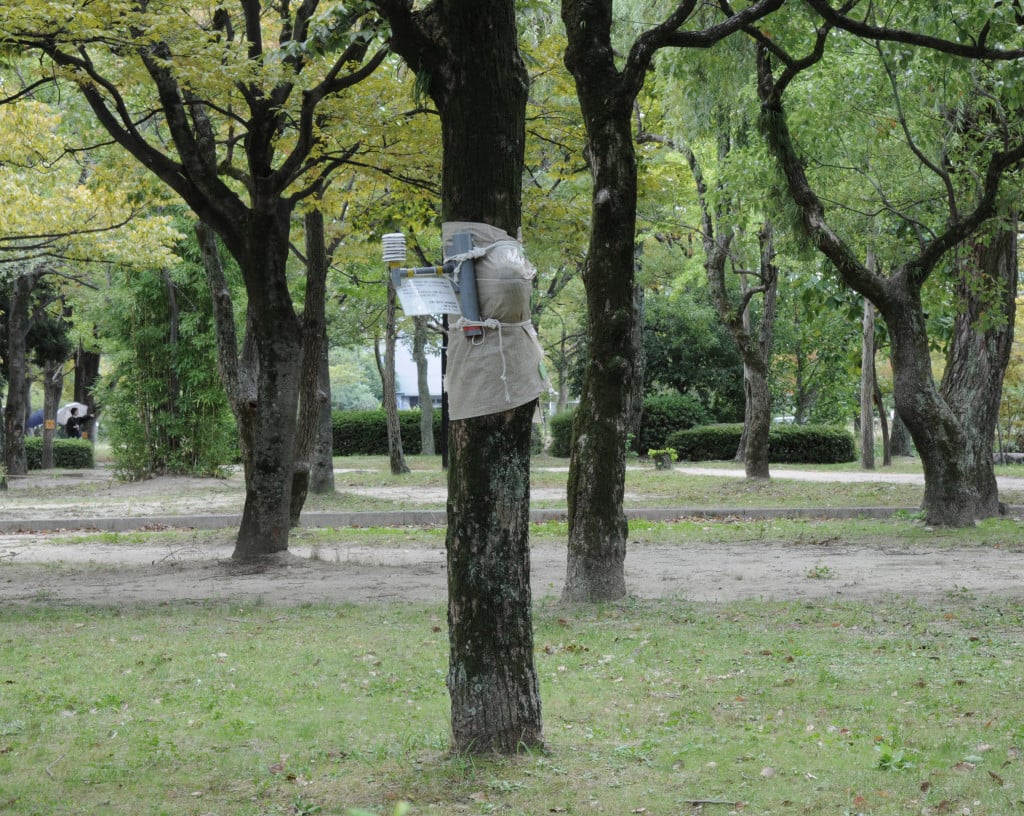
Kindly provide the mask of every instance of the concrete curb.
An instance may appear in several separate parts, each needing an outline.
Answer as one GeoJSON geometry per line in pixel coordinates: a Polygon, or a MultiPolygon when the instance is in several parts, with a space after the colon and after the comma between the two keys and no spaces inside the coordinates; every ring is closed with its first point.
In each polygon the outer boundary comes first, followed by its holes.
{"type": "MultiPolygon", "coordinates": [[[[236,527],[240,524],[241,514],[187,516],[109,517],[51,519],[0,520],[0,533],[35,533],[74,530],[91,530],[113,532],[168,528],[221,529],[236,527]]],[[[687,518],[706,519],[739,519],[748,520],[790,518],[848,519],[861,518],[888,518],[901,513],[912,514],[919,511],[915,508],[855,507],[850,508],[635,508],[625,510],[628,520],[669,521],[687,518]]],[[[302,526],[312,528],[379,527],[442,527],[446,525],[446,510],[420,510],[414,511],[313,512],[302,514],[302,526]]],[[[534,523],[567,520],[567,510],[563,508],[530,510],[530,520],[534,523]]]]}

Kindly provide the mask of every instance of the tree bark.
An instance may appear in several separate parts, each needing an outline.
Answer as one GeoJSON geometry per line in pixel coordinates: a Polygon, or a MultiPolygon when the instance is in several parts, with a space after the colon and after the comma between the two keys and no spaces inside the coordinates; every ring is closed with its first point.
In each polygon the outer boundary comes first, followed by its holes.
{"type": "Polygon", "coordinates": [[[321,210],[313,209],[305,214],[306,240],[306,288],[302,321],[302,347],[300,375],[300,391],[290,505],[290,523],[292,527],[298,526],[302,509],[311,486],[317,440],[321,435],[321,422],[324,405],[330,403],[330,391],[322,388],[322,374],[327,355],[327,333],[325,311],[328,262],[324,231],[324,218],[321,210]]]}
{"type": "Polygon", "coordinates": [[[8,397],[4,415],[4,462],[8,476],[27,476],[27,461],[25,449],[25,438],[28,407],[28,389],[27,384],[28,370],[27,339],[31,324],[30,301],[38,276],[34,273],[25,273],[15,277],[12,283],[8,319],[8,397]]]}
{"type": "Polygon", "coordinates": [[[55,467],[54,452],[54,442],[56,435],[55,417],[59,409],[59,404],[62,392],[64,377],[63,368],[65,360],[47,362],[44,367],[43,381],[44,385],[44,394],[41,465],[43,469],[49,469],[55,467]]]}
{"type": "Polygon", "coordinates": [[[99,381],[101,356],[99,352],[86,349],[80,344],[75,354],[73,383],[74,401],[80,402],[89,406],[89,414],[95,417],[82,427],[83,435],[88,434],[88,438],[95,443],[96,437],[95,431],[97,410],[95,389],[99,381]]]}
{"type": "Polygon", "coordinates": [[[977,495],[976,517],[983,518],[1005,513],[1005,507],[1000,503],[993,465],[993,449],[1002,390],[993,386],[1002,383],[1012,350],[1014,332],[1018,271],[1017,248],[1017,220],[1015,216],[996,223],[993,233],[973,246],[960,270],[957,291],[961,306],[954,321],[953,336],[940,390],[941,394],[964,429],[966,466],[977,495]]]}
{"type": "Polygon", "coordinates": [[[385,349],[382,357],[378,341],[375,346],[375,354],[379,374],[381,378],[388,444],[390,472],[395,475],[409,473],[410,470],[405,460],[398,412],[395,363],[395,346],[396,324],[397,294],[390,279],[387,284],[387,300],[385,330],[385,349]]]}
{"type": "Polygon", "coordinates": [[[285,265],[288,249],[290,206],[282,203],[266,213],[255,212],[243,234],[243,246],[233,251],[241,267],[248,294],[248,332],[253,335],[258,363],[254,431],[245,503],[232,559],[251,560],[287,550],[288,544],[301,366],[302,332],[289,291],[285,265]]]}
{"type": "Polygon", "coordinates": [[[871,470],[875,469],[873,406],[875,392],[874,371],[874,356],[875,352],[874,337],[874,305],[865,298],[863,306],[860,395],[860,422],[861,468],[871,470]]]}
{"type": "Polygon", "coordinates": [[[434,413],[429,381],[429,365],[426,350],[428,331],[428,316],[415,316],[414,321],[415,329],[413,347],[413,356],[417,371],[417,384],[421,416],[420,420],[421,454],[432,457],[435,453],[434,434],[433,426],[434,422],[434,413]]]}
{"type": "Polygon", "coordinates": [[[567,490],[569,525],[566,585],[561,596],[567,601],[586,602],[618,599],[626,595],[624,570],[628,525],[623,508],[626,448],[638,360],[634,304],[637,169],[632,130],[633,90],[623,85],[611,46],[611,3],[562,2],[562,14],[568,36],[565,63],[574,78],[588,139],[586,156],[592,180],[591,227],[589,247],[583,271],[587,305],[586,341],[588,353],[580,400],[573,417],[573,440],[567,490]]]}
{"type": "Polygon", "coordinates": [[[330,398],[331,390],[328,351],[325,343],[325,350],[320,360],[319,390],[328,397],[321,403],[310,481],[310,491],[315,495],[329,495],[334,493],[335,489],[333,454],[333,434],[332,407],[330,398]]]}
{"type": "MultiPolygon", "coordinates": [[[[450,422],[448,444],[447,558],[449,581],[448,613],[450,652],[449,685],[453,747],[458,752],[513,752],[543,743],[540,697],[534,660],[529,571],[529,451],[533,403],[497,414],[450,422]]],[[[520,229],[528,76],[518,50],[515,4],[512,0],[451,0],[432,3],[414,14],[407,0],[376,0],[391,22],[394,48],[429,84],[429,92],[438,108],[443,129],[442,212],[445,222],[466,221],[490,224],[515,237],[520,229]]]]}
{"type": "Polygon", "coordinates": [[[513,410],[472,419],[451,421],[450,439],[453,461],[448,473],[448,572],[450,659],[448,683],[452,701],[452,729],[457,749],[462,751],[511,753],[543,742],[538,678],[533,667],[533,641],[530,585],[529,516],[521,511],[530,504],[530,438],[535,402],[513,410]]]}

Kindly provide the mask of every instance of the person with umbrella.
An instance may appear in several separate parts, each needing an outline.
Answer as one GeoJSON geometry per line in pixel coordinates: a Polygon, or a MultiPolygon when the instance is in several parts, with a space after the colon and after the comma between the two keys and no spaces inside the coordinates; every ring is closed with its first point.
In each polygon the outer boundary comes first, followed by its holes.
{"type": "Polygon", "coordinates": [[[87,406],[81,406],[86,409],[86,413],[79,415],[79,410],[81,404],[75,403],[70,406],[64,423],[65,433],[68,438],[82,438],[82,428],[87,426],[88,422],[92,420],[94,416],[87,414],[87,406]]]}

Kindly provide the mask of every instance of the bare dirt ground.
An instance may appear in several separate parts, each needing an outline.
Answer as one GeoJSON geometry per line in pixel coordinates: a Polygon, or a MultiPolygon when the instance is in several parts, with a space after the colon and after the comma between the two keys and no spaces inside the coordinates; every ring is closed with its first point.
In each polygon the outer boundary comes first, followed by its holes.
{"type": "MultiPolygon", "coordinates": [[[[299,540],[289,554],[260,565],[239,565],[230,561],[233,531],[182,533],[171,544],[110,541],[72,531],[84,508],[54,500],[34,502],[16,492],[32,485],[15,485],[7,503],[0,494],[0,519],[65,519],[68,527],[42,533],[8,532],[0,535],[0,607],[97,605],[102,606],[154,605],[187,602],[255,602],[284,606],[318,602],[351,603],[422,601],[443,603],[445,595],[445,558],[436,534],[404,530],[400,546],[362,547],[347,545],[345,529],[337,530],[337,540],[304,547],[299,540]]],[[[896,548],[883,541],[866,545],[830,541],[824,544],[747,542],[697,543],[682,540],[668,545],[631,542],[626,562],[627,587],[636,598],[680,597],[700,602],[723,602],[747,598],[879,600],[899,595],[927,602],[954,595],[1024,598],[1024,553],[1023,548],[976,547],[956,550],[938,542],[934,547],[896,548]]],[[[239,511],[237,486],[209,480],[158,479],[134,484],[110,483],[97,492],[86,513],[91,517],[174,515],[188,516],[239,511]]],[[[532,584],[535,598],[558,597],[565,579],[565,546],[541,544],[531,550],[532,584]]],[[[436,491],[414,491],[405,497],[411,502],[436,503],[436,491]]],[[[885,474],[835,474],[836,479],[885,478],[885,474]]],[[[725,479],[738,475],[734,472],[714,471],[725,479]]],[[[889,478],[916,478],[905,474],[889,474],[889,478]]],[[[79,478],[104,479],[102,473],[79,478]]]]}

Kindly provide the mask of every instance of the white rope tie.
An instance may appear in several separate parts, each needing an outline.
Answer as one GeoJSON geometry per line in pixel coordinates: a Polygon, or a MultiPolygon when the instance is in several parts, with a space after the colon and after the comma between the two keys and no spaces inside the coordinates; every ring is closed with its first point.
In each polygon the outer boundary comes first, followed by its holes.
{"type": "Polygon", "coordinates": [[[462,265],[467,261],[476,259],[485,256],[494,244],[483,247],[475,247],[467,252],[445,257],[444,262],[446,265],[451,262],[455,264],[453,272],[453,279],[456,286],[458,286],[462,265]]]}

